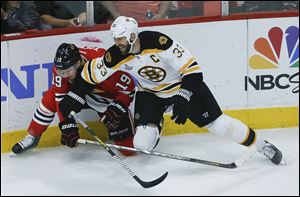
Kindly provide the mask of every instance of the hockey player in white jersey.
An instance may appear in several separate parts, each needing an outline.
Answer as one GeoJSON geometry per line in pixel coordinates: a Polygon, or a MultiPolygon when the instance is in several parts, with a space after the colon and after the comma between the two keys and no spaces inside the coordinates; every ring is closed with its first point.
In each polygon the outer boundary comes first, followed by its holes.
{"type": "Polygon", "coordinates": [[[155,148],[159,140],[161,129],[161,122],[165,111],[168,106],[173,106],[173,114],[170,118],[178,124],[184,124],[188,118],[195,124],[200,127],[206,127],[210,132],[219,136],[229,136],[232,140],[245,146],[255,145],[257,151],[263,154],[275,164],[279,164],[282,159],[282,152],[272,144],[260,138],[254,130],[250,128],[240,121],[223,114],[217,102],[209,89],[203,80],[203,74],[194,56],[185,48],[180,44],[166,35],[159,32],[149,31],[138,32],[138,25],[135,19],[129,17],[119,16],[113,23],[110,30],[115,44],[106,51],[104,58],[106,65],[114,69],[120,69],[128,72],[138,79],[139,86],[139,90],[136,95],[135,110],[135,119],[136,133],[134,137],[134,146],[138,148],[151,150],[155,148]]]}

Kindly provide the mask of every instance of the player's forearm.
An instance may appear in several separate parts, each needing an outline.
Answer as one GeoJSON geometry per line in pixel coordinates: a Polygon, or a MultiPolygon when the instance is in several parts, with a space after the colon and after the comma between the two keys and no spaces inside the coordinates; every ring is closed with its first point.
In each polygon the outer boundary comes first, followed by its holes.
{"type": "Polygon", "coordinates": [[[41,17],[43,22],[50,25],[54,27],[68,27],[70,23],[69,20],[61,19],[56,18],[49,15],[44,15],[42,16],[41,17]]]}
{"type": "Polygon", "coordinates": [[[171,5],[171,1],[161,1],[160,8],[158,14],[159,16],[160,14],[161,18],[163,18],[167,15],[171,5]]]}
{"type": "Polygon", "coordinates": [[[103,1],[102,3],[105,8],[111,13],[114,18],[116,18],[120,16],[120,14],[117,9],[114,3],[114,1],[103,1]]]}

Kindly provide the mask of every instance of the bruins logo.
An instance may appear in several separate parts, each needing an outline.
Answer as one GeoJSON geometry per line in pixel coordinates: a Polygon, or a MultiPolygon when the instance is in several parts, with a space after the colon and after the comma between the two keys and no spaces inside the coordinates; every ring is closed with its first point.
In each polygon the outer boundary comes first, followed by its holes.
{"type": "Polygon", "coordinates": [[[162,45],[166,44],[168,40],[165,36],[160,36],[159,39],[159,43],[162,45]]]}
{"type": "Polygon", "coordinates": [[[108,52],[105,54],[105,58],[106,62],[110,63],[112,60],[110,52],[108,52]]]}
{"type": "Polygon", "coordinates": [[[141,77],[142,75],[142,77],[154,82],[159,82],[163,80],[164,79],[166,75],[166,71],[163,70],[163,69],[156,67],[148,66],[144,66],[146,67],[141,68],[138,72],[141,77]]]}

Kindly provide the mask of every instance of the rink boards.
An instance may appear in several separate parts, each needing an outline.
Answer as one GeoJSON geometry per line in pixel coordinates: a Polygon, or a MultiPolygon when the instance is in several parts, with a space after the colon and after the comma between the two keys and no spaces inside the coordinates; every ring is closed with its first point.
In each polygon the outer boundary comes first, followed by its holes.
{"type": "MultiPolygon", "coordinates": [[[[243,121],[253,128],[274,128],[299,126],[299,17],[280,17],[278,18],[248,19],[196,22],[181,24],[166,24],[155,26],[144,25],[141,30],[149,30],[163,32],[187,47],[195,56],[204,73],[204,79],[212,91],[224,112],[243,121]]],[[[51,68],[56,49],[63,42],[74,43],[80,47],[98,47],[107,48],[114,44],[107,29],[98,31],[43,36],[35,38],[27,38],[16,40],[1,41],[1,153],[8,151],[11,145],[23,137],[26,133],[26,129],[44,92],[51,84],[51,68]]],[[[206,130],[195,127],[190,121],[185,126],[179,126],[171,122],[167,113],[163,130],[163,135],[170,135],[188,132],[201,132],[206,130]]],[[[51,126],[45,133],[39,146],[51,146],[60,144],[60,134],[57,125],[58,121],[57,116],[51,126]]],[[[106,138],[106,131],[102,124],[99,129],[96,113],[81,112],[81,117],[90,123],[94,129],[100,132],[101,137],[106,138]]],[[[88,137],[82,130],[81,135],[88,137]]]]}

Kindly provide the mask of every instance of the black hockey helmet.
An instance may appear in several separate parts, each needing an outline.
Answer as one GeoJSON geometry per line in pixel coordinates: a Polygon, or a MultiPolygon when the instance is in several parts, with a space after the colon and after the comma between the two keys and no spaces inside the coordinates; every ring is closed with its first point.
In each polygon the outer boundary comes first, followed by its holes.
{"type": "Polygon", "coordinates": [[[81,60],[81,56],[79,52],[79,49],[75,46],[77,45],[67,43],[63,43],[58,47],[54,61],[55,67],[60,70],[64,70],[69,68],[74,65],[75,65],[78,60],[81,60]]]}

